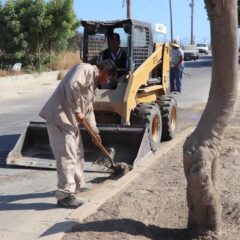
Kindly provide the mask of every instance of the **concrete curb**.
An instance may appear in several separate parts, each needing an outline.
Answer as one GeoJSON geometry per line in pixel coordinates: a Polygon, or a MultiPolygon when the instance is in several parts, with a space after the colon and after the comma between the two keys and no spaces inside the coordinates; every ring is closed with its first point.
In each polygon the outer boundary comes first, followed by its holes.
{"type": "Polygon", "coordinates": [[[142,161],[130,172],[115,182],[108,182],[101,187],[98,191],[92,194],[91,200],[82,206],[75,210],[70,213],[66,218],[66,224],[61,224],[58,226],[54,226],[53,231],[49,229],[47,235],[41,237],[41,239],[48,240],[60,240],[64,236],[65,232],[69,231],[75,226],[89,216],[95,213],[100,207],[104,203],[122,190],[133,181],[137,178],[145,171],[155,163],[160,157],[164,155],[174,147],[185,139],[192,132],[194,128],[190,127],[180,134],[173,140],[169,142],[162,143],[162,147],[154,154],[150,155],[149,158],[142,161]]]}
{"type": "Polygon", "coordinates": [[[58,75],[59,71],[53,71],[49,72],[44,72],[40,73],[28,74],[12,76],[4,77],[0,77],[0,88],[4,87],[8,87],[21,86],[26,84],[38,82],[47,80],[51,81],[57,80],[58,75]]]}

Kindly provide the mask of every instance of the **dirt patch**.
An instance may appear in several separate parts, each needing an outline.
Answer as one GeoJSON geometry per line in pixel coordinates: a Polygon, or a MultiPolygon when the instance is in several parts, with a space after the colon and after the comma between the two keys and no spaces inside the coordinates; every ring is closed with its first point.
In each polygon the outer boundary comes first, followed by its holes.
{"type": "MultiPolygon", "coordinates": [[[[79,240],[132,239],[141,240],[145,239],[168,240],[184,240],[191,239],[187,234],[186,230],[188,209],[186,203],[186,181],[184,175],[182,159],[182,147],[183,143],[181,143],[160,159],[139,178],[134,181],[126,188],[101,207],[98,212],[86,219],[69,233],[65,234],[62,240],[79,240]]],[[[239,159],[240,149],[240,128],[235,126],[239,126],[237,117],[239,113],[239,107],[237,113],[231,123],[232,128],[228,128],[222,142],[220,163],[221,162],[220,185],[222,204],[223,233],[221,239],[236,240],[240,240],[240,163],[239,159]]],[[[201,115],[202,110],[200,107],[198,110],[194,109],[180,112],[180,119],[188,119],[193,112],[197,116],[195,120],[189,121],[182,121],[180,125],[179,132],[190,125],[194,125],[201,115]]]]}

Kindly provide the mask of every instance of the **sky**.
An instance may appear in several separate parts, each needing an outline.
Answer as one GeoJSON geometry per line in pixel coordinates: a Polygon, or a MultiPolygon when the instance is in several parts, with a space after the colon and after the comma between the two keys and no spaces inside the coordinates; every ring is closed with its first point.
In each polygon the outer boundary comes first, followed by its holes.
{"type": "MultiPolygon", "coordinates": [[[[74,0],[74,8],[78,19],[91,20],[110,20],[126,18],[126,11],[127,13],[126,5],[123,7],[124,0],[74,0]]],[[[154,29],[156,23],[164,24],[167,28],[167,33],[165,38],[168,42],[171,38],[170,21],[169,0],[131,0],[132,19],[140,20],[150,22],[154,29]]],[[[189,5],[192,0],[171,0],[172,4],[173,26],[173,39],[180,39],[182,44],[190,44],[191,28],[191,9],[189,5]]],[[[204,0],[194,0],[195,4],[194,9],[194,22],[193,26],[194,30],[194,35],[196,43],[210,43],[210,27],[204,4],[204,0]]]]}

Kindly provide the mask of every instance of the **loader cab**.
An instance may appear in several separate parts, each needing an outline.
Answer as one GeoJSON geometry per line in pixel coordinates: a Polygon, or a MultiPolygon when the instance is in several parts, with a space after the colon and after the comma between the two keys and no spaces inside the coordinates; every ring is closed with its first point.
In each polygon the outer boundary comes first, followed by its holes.
{"type": "Polygon", "coordinates": [[[149,57],[153,50],[153,43],[151,29],[151,24],[131,19],[123,19],[125,20],[107,21],[102,22],[100,21],[80,21],[84,29],[83,41],[82,42],[81,57],[84,62],[92,64],[96,64],[98,62],[100,53],[109,47],[109,43],[108,36],[113,33],[117,33],[120,35],[121,47],[126,53],[127,57],[126,66],[124,69],[118,69],[119,72],[123,72],[124,77],[120,80],[122,81],[133,72],[149,57]]]}
{"type": "MultiPolygon", "coordinates": [[[[113,33],[117,33],[120,35],[121,47],[125,50],[127,57],[127,63],[125,69],[119,69],[117,70],[123,72],[123,74],[109,83],[111,86],[102,86],[95,92],[94,109],[95,117],[97,124],[124,124],[129,125],[131,112],[137,104],[136,100],[140,93],[143,98],[138,102],[145,101],[143,95],[149,95],[153,96],[150,100],[146,97],[146,101],[152,101],[155,95],[151,93],[151,89],[145,93],[142,92],[141,86],[145,87],[149,85],[148,80],[154,76],[155,69],[151,69],[153,64],[154,66],[160,62],[160,54],[153,58],[150,57],[153,55],[153,44],[151,23],[148,23],[131,19],[122,19],[124,20],[108,21],[80,21],[84,31],[81,52],[81,57],[84,63],[96,64],[99,60],[99,56],[101,52],[108,48],[108,36],[113,33]],[[114,87],[110,84],[115,81],[114,87]]],[[[157,78],[154,84],[158,84],[159,86],[154,86],[154,89],[161,89],[160,82],[157,78]]]]}

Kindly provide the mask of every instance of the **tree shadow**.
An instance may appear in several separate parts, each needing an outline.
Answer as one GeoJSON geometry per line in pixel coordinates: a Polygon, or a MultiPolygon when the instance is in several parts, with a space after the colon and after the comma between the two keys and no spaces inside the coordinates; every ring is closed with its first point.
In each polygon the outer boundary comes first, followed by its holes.
{"type": "Polygon", "coordinates": [[[39,193],[26,194],[12,195],[0,195],[0,211],[9,211],[26,210],[30,210],[32,209],[40,211],[49,209],[56,208],[56,204],[42,202],[41,199],[44,198],[54,197],[54,192],[50,191],[49,192],[39,193]],[[36,199],[39,198],[39,202],[29,203],[25,203],[20,201],[23,201],[31,199],[36,199]]]}
{"type": "MultiPolygon", "coordinates": [[[[143,236],[150,239],[157,240],[190,240],[188,236],[187,229],[163,228],[153,225],[147,225],[139,221],[136,221],[132,219],[109,219],[111,220],[95,221],[80,224],[76,222],[71,221],[71,226],[74,227],[70,230],[65,231],[68,233],[79,232],[79,233],[84,232],[104,232],[106,233],[111,232],[116,232],[125,233],[129,235],[136,236],[143,236]]],[[[70,229],[68,223],[64,222],[62,223],[58,223],[43,233],[40,237],[53,234],[58,232],[64,229],[64,226],[68,225],[68,229],[70,229]]]]}

